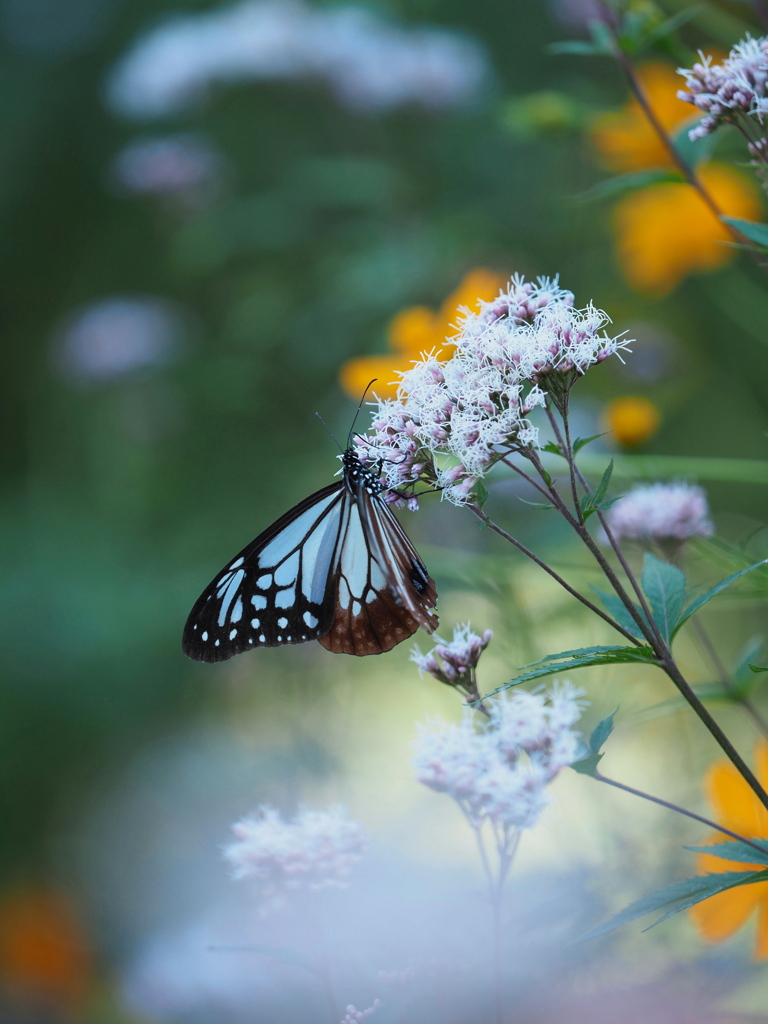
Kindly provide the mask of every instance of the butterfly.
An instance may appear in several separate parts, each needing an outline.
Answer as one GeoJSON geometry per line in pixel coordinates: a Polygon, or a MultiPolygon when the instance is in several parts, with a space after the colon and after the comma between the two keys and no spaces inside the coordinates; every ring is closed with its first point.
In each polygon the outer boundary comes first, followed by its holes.
{"type": "Polygon", "coordinates": [[[432,610],[438,600],[435,585],[420,557],[381,494],[384,487],[378,475],[361,463],[355,450],[350,447],[342,454],[342,479],[314,493],[288,511],[247,546],[216,577],[196,601],[183,632],[182,649],[193,660],[217,663],[254,648],[300,643],[316,639],[330,652],[362,656],[386,652],[412,635],[420,626],[432,634],[439,622],[432,610]]]}

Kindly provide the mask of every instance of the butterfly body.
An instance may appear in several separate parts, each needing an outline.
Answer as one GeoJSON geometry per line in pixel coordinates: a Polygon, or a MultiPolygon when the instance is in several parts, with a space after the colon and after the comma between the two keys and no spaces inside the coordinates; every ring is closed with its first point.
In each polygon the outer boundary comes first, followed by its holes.
{"type": "Polygon", "coordinates": [[[430,610],[436,602],[436,590],[427,570],[393,513],[380,497],[382,486],[378,476],[361,464],[353,448],[343,453],[343,479],[307,497],[256,538],[221,571],[195,603],[184,630],[182,645],[185,654],[198,661],[219,662],[251,649],[307,642],[315,638],[329,651],[360,656],[385,652],[413,634],[420,625],[431,633],[439,620],[430,610]]]}

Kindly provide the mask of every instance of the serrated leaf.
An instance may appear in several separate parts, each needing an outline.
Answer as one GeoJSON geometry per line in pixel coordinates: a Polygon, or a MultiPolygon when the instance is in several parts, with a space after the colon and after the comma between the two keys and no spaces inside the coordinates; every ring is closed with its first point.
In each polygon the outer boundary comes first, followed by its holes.
{"type": "MultiPolygon", "coordinates": [[[[641,638],[643,634],[636,622],[617,595],[606,593],[591,585],[592,590],[599,596],[607,612],[620,626],[632,635],[641,638]]],[[[633,602],[633,606],[642,620],[647,622],[646,617],[640,606],[633,602]]]]}
{"type": "Polygon", "coordinates": [[[530,668],[513,679],[478,699],[484,700],[517,685],[564,671],[571,671],[578,668],[624,663],[635,663],[656,664],[652,649],[648,647],[633,647],[586,648],[582,651],[564,652],[558,655],[552,655],[540,662],[534,663],[530,668]]]}
{"type": "Polygon", "coordinates": [[[665,641],[669,642],[680,619],[686,593],[687,581],[684,573],[678,567],[660,560],[650,553],[646,553],[642,577],[642,588],[648,599],[654,620],[665,641]]]}
{"type": "Polygon", "coordinates": [[[562,457],[563,453],[562,449],[560,445],[553,441],[549,441],[540,449],[551,454],[557,455],[562,457]]]}
{"type": "Polygon", "coordinates": [[[765,224],[728,216],[721,216],[721,220],[729,224],[750,240],[762,246],[768,246],[768,225],[765,224]]]}
{"type": "Polygon", "coordinates": [[[585,518],[600,508],[605,500],[608,488],[613,471],[614,462],[612,459],[603,474],[600,482],[595,489],[586,495],[581,499],[580,506],[582,512],[585,518]]]}
{"type": "Polygon", "coordinates": [[[660,910],[665,912],[649,928],[658,924],[670,917],[716,894],[742,885],[765,881],[768,877],[768,869],[755,872],[728,872],[698,876],[683,880],[636,901],[601,925],[593,929],[584,936],[584,940],[596,938],[649,913],[660,910]]]}
{"type": "Polygon", "coordinates": [[[723,860],[743,863],[768,865],[768,847],[764,838],[749,838],[762,847],[762,853],[746,843],[736,840],[730,840],[703,846],[686,846],[685,849],[691,852],[700,852],[710,854],[723,860]]]}
{"type": "Polygon", "coordinates": [[[745,568],[725,578],[689,604],[682,613],[675,628],[675,634],[688,619],[705,605],[739,578],[768,563],[768,559],[764,559],[745,568]]]}
{"type": "Polygon", "coordinates": [[[654,168],[616,176],[601,181],[585,191],[572,196],[572,201],[578,203],[588,203],[617,197],[662,183],[683,183],[685,180],[679,172],[661,168],[654,168]]]}
{"type": "Polygon", "coordinates": [[[614,652],[623,652],[627,651],[634,652],[643,649],[636,647],[628,647],[625,645],[597,645],[588,647],[563,651],[544,657],[522,667],[525,669],[530,669],[547,663],[551,661],[564,659],[569,657],[578,658],[590,657],[606,655],[614,652]]]}

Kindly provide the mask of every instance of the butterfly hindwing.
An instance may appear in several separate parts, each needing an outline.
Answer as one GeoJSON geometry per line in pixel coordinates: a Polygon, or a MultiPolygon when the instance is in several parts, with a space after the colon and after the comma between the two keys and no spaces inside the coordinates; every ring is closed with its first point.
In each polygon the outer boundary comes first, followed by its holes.
{"type": "Polygon", "coordinates": [[[342,482],[317,492],[290,510],[237,555],[214,579],[195,604],[185,626],[182,644],[184,652],[193,659],[208,662],[222,661],[253,648],[305,642],[327,633],[333,621],[335,602],[331,572],[336,556],[344,510],[348,497],[342,482]]]}
{"type": "Polygon", "coordinates": [[[437,597],[434,585],[418,555],[391,511],[376,494],[359,486],[354,501],[350,501],[334,576],[336,583],[335,615],[329,633],[318,638],[321,645],[334,653],[344,653],[359,656],[386,652],[415,633],[420,625],[431,633],[437,626],[437,617],[429,611],[437,597]]]}

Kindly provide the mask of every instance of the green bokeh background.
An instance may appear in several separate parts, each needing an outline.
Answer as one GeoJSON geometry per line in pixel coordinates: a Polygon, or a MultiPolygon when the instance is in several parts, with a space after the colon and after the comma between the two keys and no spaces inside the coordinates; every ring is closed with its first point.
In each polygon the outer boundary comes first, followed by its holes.
{"type": "MultiPolygon", "coordinates": [[[[19,45],[8,29],[15,4],[0,6],[6,36],[0,73],[0,183],[3,337],[2,629],[3,675],[0,693],[1,868],[6,888],[42,880],[75,887],[61,845],[139,752],[192,727],[233,722],[246,706],[265,736],[275,722],[288,751],[299,751],[276,798],[302,797],[304,781],[334,769],[332,715],[305,710],[345,679],[382,708],[387,702],[383,664],[332,659],[317,646],[253,655],[234,666],[198,666],[184,659],[178,646],[185,616],[203,585],[229,556],[289,506],[328,481],[336,470],[335,448],[313,413],[319,411],[339,438],[346,435],[355,408],[336,383],[341,364],[357,355],[384,351],[388,319],[408,304],[439,305],[472,266],[559,276],[583,306],[591,299],[639,339],[662,338],[667,368],[654,381],[606,364],[578,388],[584,422],[599,423],[600,409],[616,393],[646,394],[662,409],[663,425],[644,450],[659,454],[765,459],[768,412],[766,280],[744,255],[719,274],[691,279],[662,301],[631,292],[613,255],[609,205],[577,203],[573,198],[603,177],[580,124],[520,132],[513,101],[545,88],[577,99],[584,110],[617,106],[626,100],[622,79],[610,61],[551,56],[546,46],[568,33],[541,1],[406,0],[377,6],[406,23],[428,22],[467,31],[487,47],[494,77],[472,108],[433,115],[412,109],[362,116],[346,111],[314,83],[257,83],[221,87],[181,116],[135,125],[109,112],[103,100],[105,76],[139,33],[179,5],[153,0],[112,1],[72,44],[19,45]],[[82,305],[125,293],[174,299],[189,310],[193,325],[183,355],[170,366],[96,386],[75,386],[56,367],[53,342],[64,318],[82,305]],[[200,131],[222,152],[227,169],[220,197],[205,209],[180,214],[153,200],[121,196],[109,183],[109,166],[120,148],[141,133],[200,131]]],[[[533,584],[514,558],[500,570],[498,541],[476,530],[471,518],[434,500],[405,522],[439,582],[445,632],[475,609],[492,617],[500,652],[499,679],[581,627],[569,604],[531,622],[515,603],[516,586],[533,584]]],[[[765,488],[706,480],[720,538],[759,547],[765,488]]],[[[521,504],[503,483],[489,498],[494,515],[544,552],[583,573],[559,528],[521,504]]],[[[748,6],[721,3],[685,30],[691,48],[711,37],[726,49],[751,23],[748,6]]],[[[736,611],[721,630],[727,658],[759,627],[759,613],[736,611]]],[[[449,711],[453,704],[413,673],[418,709],[449,711]]],[[[58,0],[41,1],[34,12],[41,38],[67,14],[58,0]]],[[[121,944],[93,928],[98,963],[113,963],[121,944]]],[[[391,671],[406,677],[406,651],[391,654],[391,671]]],[[[650,684],[632,708],[667,695],[650,684]]],[[[618,676],[590,697],[608,705],[618,676]]],[[[98,923],[99,915],[83,895],[82,915],[98,923]]],[[[692,777],[686,791],[697,801],[700,783],[692,777]]],[[[188,12],[216,6],[187,0],[188,12]]]]}

